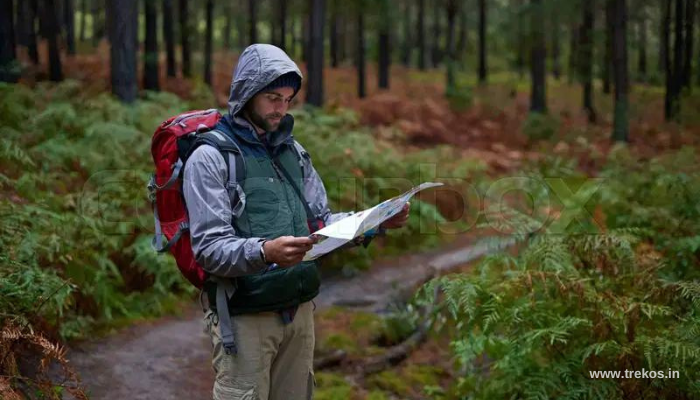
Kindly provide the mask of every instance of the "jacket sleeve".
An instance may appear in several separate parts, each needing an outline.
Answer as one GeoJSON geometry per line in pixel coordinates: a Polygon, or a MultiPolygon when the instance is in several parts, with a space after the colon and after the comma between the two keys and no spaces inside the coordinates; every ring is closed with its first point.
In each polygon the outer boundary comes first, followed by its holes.
{"type": "Polygon", "coordinates": [[[268,265],[261,259],[260,248],[264,238],[240,238],[232,225],[232,213],[230,199],[226,186],[228,174],[226,163],[220,152],[211,146],[203,145],[194,151],[186,162],[183,175],[183,194],[188,212],[192,247],[196,261],[210,274],[223,277],[234,277],[252,274],[263,271],[268,265]]]}

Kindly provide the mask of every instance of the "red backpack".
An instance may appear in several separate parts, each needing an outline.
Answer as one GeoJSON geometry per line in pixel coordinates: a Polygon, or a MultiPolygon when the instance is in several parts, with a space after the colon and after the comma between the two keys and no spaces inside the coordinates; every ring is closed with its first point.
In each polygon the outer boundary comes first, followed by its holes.
{"type": "Polygon", "coordinates": [[[191,111],[172,117],[162,123],[156,130],[152,139],[151,151],[155,165],[155,173],[149,182],[148,187],[153,208],[155,223],[155,234],[152,244],[156,251],[163,253],[169,250],[174,256],[178,267],[184,276],[196,287],[201,288],[207,277],[206,272],[196,263],[191,246],[186,206],[181,191],[181,176],[184,163],[198,135],[212,130],[223,116],[215,109],[191,111]],[[163,245],[163,235],[166,241],[163,245]]]}
{"type": "MultiPolygon", "coordinates": [[[[197,139],[202,138],[202,142],[214,145],[224,156],[227,166],[230,161],[229,156],[233,156],[237,172],[234,182],[242,182],[245,178],[245,168],[239,148],[232,140],[216,143],[206,140],[206,133],[212,131],[223,116],[215,109],[191,111],[172,117],[162,123],[156,130],[152,139],[151,151],[155,165],[155,173],[147,184],[154,214],[155,226],[155,233],[152,243],[153,248],[160,253],[171,252],[174,256],[179,270],[196,288],[202,288],[208,276],[204,270],[196,261],[192,250],[186,205],[181,190],[182,182],[181,177],[186,159],[190,154],[197,139]]],[[[324,226],[323,220],[312,213],[299,188],[294,185],[295,191],[304,206],[310,231],[314,232],[324,226]]],[[[294,149],[301,164],[302,157],[308,157],[308,153],[295,141],[294,149]]]]}

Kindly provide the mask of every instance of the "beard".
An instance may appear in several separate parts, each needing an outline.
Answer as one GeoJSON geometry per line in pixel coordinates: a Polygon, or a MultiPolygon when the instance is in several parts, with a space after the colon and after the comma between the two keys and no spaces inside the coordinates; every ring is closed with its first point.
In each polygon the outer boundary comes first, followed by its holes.
{"type": "Polygon", "coordinates": [[[268,114],[264,116],[261,115],[250,109],[249,116],[253,123],[267,132],[272,132],[278,129],[280,123],[283,116],[279,114],[275,113],[268,114]]]}

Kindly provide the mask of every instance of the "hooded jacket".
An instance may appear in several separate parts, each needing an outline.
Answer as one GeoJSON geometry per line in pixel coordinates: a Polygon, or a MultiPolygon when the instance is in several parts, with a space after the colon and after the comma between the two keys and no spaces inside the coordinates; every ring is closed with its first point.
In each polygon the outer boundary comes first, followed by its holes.
{"type": "MultiPolygon", "coordinates": [[[[221,153],[211,146],[201,145],[190,155],[184,167],[183,195],[188,209],[192,247],[196,260],[208,274],[231,278],[260,273],[269,266],[262,259],[260,250],[263,240],[270,238],[240,236],[234,227],[232,206],[227,187],[227,179],[236,168],[233,162],[228,167],[221,153]]],[[[222,119],[221,128],[234,136],[238,143],[251,145],[250,148],[264,149],[259,136],[250,123],[242,117],[241,113],[246,103],[263,88],[283,74],[290,72],[297,73],[301,79],[302,74],[294,62],[280,49],[272,45],[256,44],[247,48],[241,55],[233,74],[228,105],[228,114],[222,119]]],[[[303,181],[303,195],[314,214],[320,216],[326,224],[330,224],[352,213],[331,213],[328,204],[326,190],[309,157],[304,157],[302,161],[303,181]]],[[[273,154],[282,146],[295,143],[292,133],[293,121],[292,115],[286,115],[277,131],[264,133],[273,154]]]]}

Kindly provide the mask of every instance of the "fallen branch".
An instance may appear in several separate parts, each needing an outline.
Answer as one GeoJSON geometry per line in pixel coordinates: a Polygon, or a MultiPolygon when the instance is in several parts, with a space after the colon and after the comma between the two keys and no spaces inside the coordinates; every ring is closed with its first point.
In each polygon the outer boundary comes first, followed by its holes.
{"type": "Polygon", "coordinates": [[[346,359],[347,353],[343,350],[339,349],[328,355],[314,360],[314,370],[319,370],[333,367],[339,365],[342,361],[346,359]]]}
{"type": "Polygon", "coordinates": [[[363,377],[388,369],[404,360],[423,343],[427,339],[427,335],[433,323],[433,319],[432,315],[435,308],[440,290],[440,285],[435,285],[433,296],[433,301],[425,312],[425,318],[418,326],[417,330],[413,333],[403,342],[390,348],[382,354],[368,358],[367,360],[358,365],[359,372],[363,377]]]}

